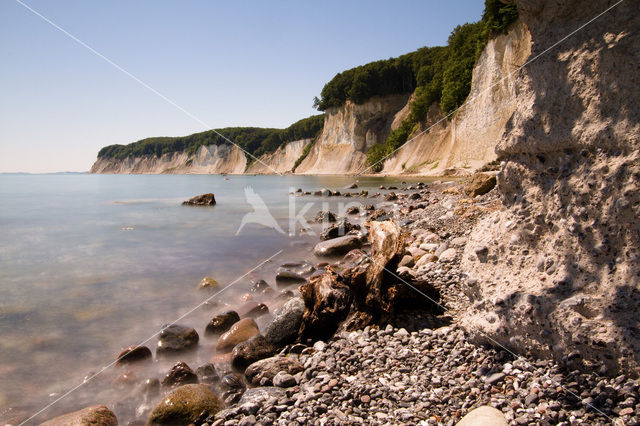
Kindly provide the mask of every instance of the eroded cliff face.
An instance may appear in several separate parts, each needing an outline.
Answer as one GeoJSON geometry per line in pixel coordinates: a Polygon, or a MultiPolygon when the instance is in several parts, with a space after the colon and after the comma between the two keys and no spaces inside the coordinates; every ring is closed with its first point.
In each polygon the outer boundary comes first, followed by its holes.
{"type": "Polygon", "coordinates": [[[360,105],[348,101],[343,107],[333,108],[327,110],[323,131],[314,144],[305,160],[296,168],[296,173],[303,174],[354,174],[365,169],[366,153],[373,144],[384,141],[388,135],[396,114],[408,103],[408,94],[373,98],[360,105]]]}
{"type": "Polygon", "coordinates": [[[264,174],[281,174],[290,173],[297,159],[301,156],[306,145],[312,142],[310,138],[287,143],[279,148],[273,153],[265,154],[259,158],[259,162],[255,160],[248,168],[246,173],[264,174]]]}
{"type": "Polygon", "coordinates": [[[155,156],[129,157],[121,160],[110,158],[99,158],[91,168],[90,173],[116,174],[200,174],[217,174],[221,173],[240,174],[244,172],[247,162],[245,154],[237,147],[233,145],[211,145],[209,146],[201,146],[194,155],[190,155],[186,152],[178,152],[165,154],[160,157],[155,156]]]}
{"type": "MultiPolygon", "coordinates": [[[[640,18],[637,1],[625,1],[524,68],[515,81],[516,107],[497,148],[497,153],[504,161],[498,176],[498,185],[506,210],[490,215],[476,227],[465,250],[463,266],[469,274],[468,286],[471,302],[463,311],[461,318],[469,332],[479,340],[493,339],[517,352],[556,357],[575,367],[594,368],[611,374],[621,369],[636,374],[640,373],[640,193],[639,188],[640,176],[640,18]]],[[[520,17],[531,32],[532,58],[612,5],[615,1],[597,0],[588,2],[519,0],[520,17]]]]}
{"type": "MultiPolygon", "coordinates": [[[[528,27],[521,21],[517,21],[510,29],[507,34],[498,36],[488,42],[474,69],[471,90],[466,104],[449,119],[442,121],[404,146],[393,156],[384,162],[383,174],[411,173],[429,175],[458,174],[468,174],[496,159],[495,147],[504,132],[506,123],[518,105],[517,74],[513,72],[525,62],[531,51],[531,41],[528,27]]],[[[439,121],[443,115],[437,106],[433,104],[424,123],[414,134],[418,134],[439,121]]]]}

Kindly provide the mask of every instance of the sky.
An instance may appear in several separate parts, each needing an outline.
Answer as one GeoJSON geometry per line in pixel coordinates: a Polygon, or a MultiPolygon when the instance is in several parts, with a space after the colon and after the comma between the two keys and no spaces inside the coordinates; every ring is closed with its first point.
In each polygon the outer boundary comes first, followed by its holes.
{"type": "Polygon", "coordinates": [[[424,46],[443,45],[454,26],[480,19],[483,0],[413,0],[390,2],[386,0],[260,1],[219,1],[117,0],[105,2],[80,0],[0,0],[0,172],[31,172],[88,171],[101,147],[112,144],[126,144],[151,136],[177,136],[228,126],[284,127],[315,113],[311,100],[336,73],[372,61],[398,56],[424,46]],[[23,6],[21,1],[171,101],[182,111],[23,6]]]}

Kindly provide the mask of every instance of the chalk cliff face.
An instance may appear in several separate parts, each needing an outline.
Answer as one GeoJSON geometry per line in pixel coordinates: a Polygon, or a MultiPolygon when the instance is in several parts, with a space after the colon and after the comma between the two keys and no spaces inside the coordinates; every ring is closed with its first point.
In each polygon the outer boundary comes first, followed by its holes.
{"type": "Polygon", "coordinates": [[[281,174],[290,173],[297,159],[301,156],[306,145],[312,142],[310,138],[287,143],[279,148],[273,153],[265,154],[259,158],[259,162],[255,160],[248,168],[246,173],[266,174],[281,174]]]}
{"type": "MultiPolygon", "coordinates": [[[[602,372],[614,373],[619,370],[640,373],[640,187],[640,83],[638,69],[640,62],[640,16],[637,12],[638,2],[622,3],[524,68],[515,81],[516,107],[497,148],[497,153],[503,160],[497,184],[506,209],[491,215],[476,227],[465,250],[463,265],[469,274],[468,291],[472,300],[463,310],[462,319],[470,333],[480,340],[486,340],[486,336],[518,352],[555,356],[573,366],[598,369],[602,372]]],[[[520,17],[531,33],[532,58],[612,5],[615,1],[597,0],[588,2],[519,0],[520,17]]]]}
{"type": "Polygon", "coordinates": [[[384,141],[388,135],[395,115],[407,104],[408,94],[373,98],[359,105],[348,102],[343,107],[333,108],[327,110],[323,131],[314,144],[309,154],[295,171],[301,174],[353,174],[365,169],[366,153],[373,144],[384,141]]]}
{"type": "Polygon", "coordinates": [[[185,152],[168,153],[161,156],[128,157],[122,160],[110,158],[99,158],[91,168],[90,173],[118,174],[168,174],[175,173],[212,174],[221,173],[240,174],[244,172],[247,161],[244,153],[234,145],[212,145],[208,146],[201,146],[193,156],[185,152]]]}
{"type": "MultiPolygon", "coordinates": [[[[516,69],[522,65],[530,54],[531,42],[528,28],[519,20],[512,26],[507,34],[498,36],[488,42],[474,69],[471,90],[466,104],[449,119],[444,120],[403,147],[393,156],[384,162],[383,174],[413,173],[431,175],[454,174],[467,174],[496,159],[495,147],[505,129],[505,125],[518,105],[518,92],[515,82],[517,78],[516,69]]],[[[441,120],[442,114],[437,106],[433,105],[429,111],[427,119],[415,133],[419,133],[441,120]]]]}

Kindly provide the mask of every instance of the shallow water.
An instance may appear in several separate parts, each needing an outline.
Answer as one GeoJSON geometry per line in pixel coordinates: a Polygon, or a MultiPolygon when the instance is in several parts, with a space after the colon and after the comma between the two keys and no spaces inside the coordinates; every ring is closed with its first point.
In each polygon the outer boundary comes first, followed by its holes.
{"type": "MultiPolygon", "coordinates": [[[[0,389],[0,420],[15,414],[33,414],[114,360],[122,348],[149,339],[162,325],[173,321],[204,301],[209,295],[197,290],[197,284],[205,276],[212,276],[223,286],[234,284],[217,299],[233,305],[249,287],[252,279],[263,278],[274,287],[274,270],[285,261],[306,260],[317,263],[310,251],[318,236],[300,233],[300,226],[291,229],[288,219],[290,208],[299,213],[306,203],[312,203],[304,216],[310,221],[325,201],[334,212],[340,202],[363,201],[358,199],[289,196],[289,192],[300,187],[306,190],[339,189],[354,181],[354,177],[264,176],[171,175],[0,175],[0,389]],[[248,186],[266,203],[285,235],[262,225],[248,224],[236,235],[243,216],[253,210],[244,196],[248,186]],[[183,200],[204,192],[214,192],[218,204],[214,207],[189,207],[180,205],[183,200]],[[273,259],[252,272],[257,265],[274,255],[273,259]]],[[[95,379],[90,391],[81,388],[43,412],[38,419],[42,420],[63,412],[115,398],[113,381],[119,372],[110,369],[95,379]]],[[[200,350],[190,356],[193,368],[212,357],[214,344],[203,336],[204,327],[209,319],[224,307],[202,306],[178,322],[195,328],[201,336],[200,350]]],[[[398,183],[397,179],[373,177],[359,178],[357,191],[368,189],[372,194],[380,184],[398,183]]],[[[169,368],[170,362],[153,364],[157,376],[169,368]]],[[[154,372],[140,371],[143,379],[154,372]]],[[[147,344],[153,349],[156,341],[153,337],[147,344]]]]}

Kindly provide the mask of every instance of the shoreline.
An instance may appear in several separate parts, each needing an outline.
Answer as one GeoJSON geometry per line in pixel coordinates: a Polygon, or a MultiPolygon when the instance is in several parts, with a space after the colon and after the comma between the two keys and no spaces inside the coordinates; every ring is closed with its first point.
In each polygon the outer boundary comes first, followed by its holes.
{"type": "MultiPolygon", "coordinates": [[[[397,188],[390,202],[407,240],[407,246],[395,272],[398,276],[430,283],[439,294],[438,302],[446,308],[445,312],[435,312],[432,307],[396,312],[389,324],[374,324],[355,331],[340,330],[330,339],[287,344],[266,350],[264,342],[256,343],[256,337],[245,341],[255,343],[244,346],[246,358],[263,364],[256,375],[263,377],[256,382],[231,365],[236,351],[212,358],[214,370],[206,375],[193,365],[176,373],[176,366],[171,371],[178,381],[161,386],[157,379],[151,385],[147,379],[144,389],[129,386],[130,391],[144,393],[144,408],[136,407],[137,418],[121,424],[142,425],[152,412],[160,394],[175,392],[176,386],[196,382],[209,386],[224,400],[226,407],[217,413],[199,417],[195,425],[231,425],[308,423],[321,424],[395,423],[414,424],[454,424],[474,408],[484,405],[498,407],[507,422],[526,425],[530,421],[553,424],[578,420],[604,422],[617,415],[626,421],[631,419],[625,396],[637,390],[637,383],[623,378],[602,378],[594,374],[566,372],[552,361],[516,358],[506,350],[486,348],[469,341],[466,332],[455,323],[455,310],[464,305],[463,273],[459,267],[459,259],[471,227],[483,214],[501,207],[495,190],[470,201],[462,194],[463,187],[455,183],[440,184],[432,183],[420,189],[397,188]],[[580,383],[585,383],[594,401],[604,392],[613,404],[606,414],[600,414],[573,395],[582,395],[586,388],[580,383]],[[427,254],[432,257],[420,263],[427,254]]],[[[369,210],[362,218],[384,220],[387,212],[369,210]]],[[[311,273],[297,271],[307,279],[326,268],[321,261],[311,273]]],[[[391,198],[388,193],[377,197],[378,201],[391,198]]],[[[268,335],[268,326],[258,331],[268,335]]],[[[284,303],[285,307],[292,304],[293,297],[284,303]]],[[[268,286],[256,291],[264,292],[268,286]]]]}

